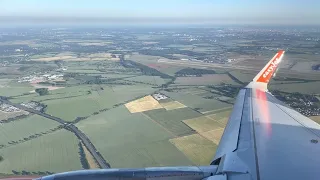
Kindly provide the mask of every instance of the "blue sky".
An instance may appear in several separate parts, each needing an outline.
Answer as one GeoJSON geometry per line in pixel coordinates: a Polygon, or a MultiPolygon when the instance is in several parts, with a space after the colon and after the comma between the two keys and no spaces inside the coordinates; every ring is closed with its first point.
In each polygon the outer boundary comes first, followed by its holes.
{"type": "Polygon", "coordinates": [[[315,23],[320,22],[320,0],[0,0],[0,17],[9,16],[48,17],[122,17],[139,18],[143,17],[152,18],[158,17],[163,18],[206,18],[221,19],[255,21],[274,21],[293,22],[297,21],[315,23]]]}

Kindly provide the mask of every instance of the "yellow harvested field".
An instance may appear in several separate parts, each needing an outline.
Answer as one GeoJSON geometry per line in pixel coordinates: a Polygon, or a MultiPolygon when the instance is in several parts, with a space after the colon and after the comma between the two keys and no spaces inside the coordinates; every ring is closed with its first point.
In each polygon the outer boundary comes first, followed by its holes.
{"type": "Polygon", "coordinates": [[[224,131],[224,128],[221,128],[217,129],[205,132],[201,132],[200,135],[213,142],[218,145],[220,141],[224,131]]]}
{"type": "Polygon", "coordinates": [[[130,112],[133,113],[142,112],[151,110],[155,109],[159,109],[163,108],[159,103],[158,101],[154,99],[151,95],[149,95],[144,97],[133,101],[126,104],[125,105],[130,112]]]}
{"type": "Polygon", "coordinates": [[[231,113],[231,110],[228,110],[220,112],[213,114],[207,115],[206,117],[214,120],[218,122],[225,127],[228,121],[229,117],[231,113]]]}
{"type": "MultiPolygon", "coordinates": [[[[224,108],[211,110],[209,111],[201,112],[204,114],[213,113],[222,111],[227,110],[232,110],[233,107],[226,107],[224,108]]],[[[230,112],[231,114],[231,111],[230,112]]]]}
{"type": "Polygon", "coordinates": [[[194,134],[192,135],[170,139],[169,141],[173,144],[183,153],[193,162],[197,165],[207,165],[211,162],[212,158],[216,151],[217,145],[198,134],[194,134]]]}
{"type": "Polygon", "coordinates": [[[168,102],[160,103],[162,107],[166,109],[167,110],[172,110],[182,108],[188,107],[183,104],[177,101],[170,101],[172,102],[168,102]]]}
{"type": "Polygon", "coordinates": [[[206,132],[212,130],[223,128],[223,126],[221,124],[214,120],[206,117],[204,116],[203,116],[195,118],[182,121],[191,128],[198,132],[206,132]]]}
{"type": "Polygon", "coordinates": [[[72,56],[57,56],[59,55],[52,57],[47,57],[34,59],[31,60],[38,61],[48,61],[63,60],[68,60],[76,57],[72,56]]]}
{"type": "Polygon", "coordinates": [[[85,144],[81,143],[82,146],[87,160],[90,167],[90,169],[99,169],[99,167],[91,154],[88,150],[84,145],[85,144]]]}

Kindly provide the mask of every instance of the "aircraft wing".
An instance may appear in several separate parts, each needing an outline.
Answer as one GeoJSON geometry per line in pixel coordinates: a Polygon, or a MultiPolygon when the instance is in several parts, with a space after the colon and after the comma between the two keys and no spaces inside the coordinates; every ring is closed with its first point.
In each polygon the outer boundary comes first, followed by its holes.
{"type": "Polygon", "coordinates": [[[281,179],[320,179],[320,125],[292,109],[277,99],[267,91],[267,84],[275,71],[283,56],[284,51],[279,51],[253,80],[248,86],[240,91],[227,125],[214,158],[211,164],[219,166],[216,174],[227,174],[228,180],[257,179],[263,180],[272,179],[272,180],[281,179]]]}
{"type": "Polygon", "coordinates": [[[43,180],[88,179],[121,179],[134,180],[161,179],[216,180],[291,180],[299,180],[303,179],[314,180],[320,179],[320,125],[290,108],[275,98],[272,94],[267,91],[267,84],[272,77],[283,57],[285,51],[279,51],[258,74],[251,83],[239,92],[232,112],[211,165],[203,167],[163,167],[132,169],[108,169],[67,172],[39,178],[43,180]]]}

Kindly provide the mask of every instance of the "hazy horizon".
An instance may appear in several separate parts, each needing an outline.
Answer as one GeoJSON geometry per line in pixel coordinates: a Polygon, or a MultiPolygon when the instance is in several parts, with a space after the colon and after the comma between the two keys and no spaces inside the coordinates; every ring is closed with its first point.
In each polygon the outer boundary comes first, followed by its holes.
{"type": "Polygon", "coordinates": [[[70,1],[58,0],[53,1],[45,0],[30,0],[26,1],[20,0],[0,0],[0,23],[20,23],[24,22],[31,23],[81,23],[96,22],[103,23],[185,23],[208,24],[262,24],[305,25],[319,25],[320,13],[319,9],[320,3],[314,0],[307,0],[303,1],[297,0],[283,0],[281,1],[271,0],[243,1],[239,0],[215,0],[177,0],[173,1],[167,0],[158,1],[136,0],[137,1],[121,0],[114,1],[92,0],[88,1],[82,0],[68,0],[70,1]]]}

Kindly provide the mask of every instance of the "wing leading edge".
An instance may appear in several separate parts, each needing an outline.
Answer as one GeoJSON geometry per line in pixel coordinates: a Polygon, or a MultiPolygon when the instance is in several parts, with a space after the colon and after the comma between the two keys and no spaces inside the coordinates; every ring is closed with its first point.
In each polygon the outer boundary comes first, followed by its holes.
{"type": "Polygon", "coordinates": [[[320,172],[318,169],[320,162],[319,154],[320,152],[320,143],[316,143],[320,140],[320,125],[290,108],[270,94],[267,90],[267,85],[283,56],[284,51],[279,51],[253,80],[248,86],[239,92],[234,108],[222,137],[215,156],[211,164],[218,165],[217,174],[227,174],[228,180],[257,179],[320,179],[320,172]]]}

